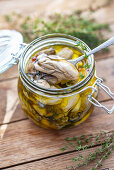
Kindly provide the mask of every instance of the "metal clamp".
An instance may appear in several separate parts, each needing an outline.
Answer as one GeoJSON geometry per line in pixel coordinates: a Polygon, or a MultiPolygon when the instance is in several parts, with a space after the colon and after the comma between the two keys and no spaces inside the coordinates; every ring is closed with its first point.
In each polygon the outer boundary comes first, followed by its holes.
{"type": "Polygon", "coordinates": [[[97,77],[96,76],[97,79],[93,85],[93,89],[91,94],[88,95],[88,98],[89,102],[96,106],[104,109],[108,114],[112,114],[112,113],[114,110],[114,106],[110,109],[109,109],[105,106],[103,105],[97,100],[93,97],[93,94],[97,91],[97,87],[101,87],[114,101],[114,93],[111,92],[111,91],[106,85],[102,84],[102,80],[103,81],[101,78],[97,77]]]}
{"type": "MultiPolygon", "coordinates": [[[[2,73],[13,65],[18,64],[20,57],[23,51],[27,45],[28,44],[23,43],[21,44],[19,44],[19,49],[16,53],[12,53],[9,55],[11,55],[10,59],[11,58],[10,60],[2,65],[0,65],[0,75],[2,73]]],[[[4,49],[3,48],[3,50],[4,50],[4,49]]]]}
{"type": "Polygon", "coordinates": [[[19,62],[20,56],[22,53],[22,52],[27,45],[26,43],[22,43],[21,45],[20,43],[19,50],[18,52],[14,54],[15,53],[10,54],[13,56],[11,62],[11,64],[17,64],[19,62]]]}

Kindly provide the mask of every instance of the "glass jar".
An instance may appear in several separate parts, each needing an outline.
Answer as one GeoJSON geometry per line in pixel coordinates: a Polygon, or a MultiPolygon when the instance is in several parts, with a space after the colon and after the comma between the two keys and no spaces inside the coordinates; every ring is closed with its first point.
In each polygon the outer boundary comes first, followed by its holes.
{"type": "Polygon", "coordinates": [[[28,61],[33,54],[38,51],[43,49],[43,48],[52,46],[57,45],[63,45],[67,47],[71,47],[76,49],[82,53],[89,51],[91,50],[84,42],[77,38],[68,35],[58,34],[53,34],[47,35],[38,38],[29,44],[25,44],[21,45],[22,50],[21,51],[21,56],[19,52],[13,55],[13,61],[17,62],[20,55],[19,64],[19,70],[18,89],[18,93],[21,105],[22,108],[27,116],[32,119],[35,123],[44,128],[58,129],[62,129],[62,128],[74,126],[79,124],[86,120],[89,117],[93,110],[93,105],[104,108],[108,113],[112,113],[114,107],[110,110],[108,109],[97,101],[98,89],[98,85],[103,89],[114,99],[113,95],[107,87],[101,83],[102,81],[100,78],[96,77],[95,63],[93,55],[89,56],[87,60],[91,67],[88,72],[87,76],[80,82],[72,86],[66,88],[56,89],[48,89],[37,85],[26,75],[25,71],[28,61]],[[79,46],[76,44],[81,44],[79,46]]]}

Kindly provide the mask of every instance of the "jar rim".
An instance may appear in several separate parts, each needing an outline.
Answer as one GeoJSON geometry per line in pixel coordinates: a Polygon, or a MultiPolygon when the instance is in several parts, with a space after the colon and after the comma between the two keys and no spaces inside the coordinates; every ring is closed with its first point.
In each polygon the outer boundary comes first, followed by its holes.
{"type": "MultiPolygon", "coordinates": [[[[34,40],[29,44],[25,47],[25,49],[22,54],[20,58],[19,66],[19,70],[21,77],[21,78],[24,83],[28,88],[33,88],[30,90],[36,91],[34,92],[40,91],[44,93],[53,94],[67,94],[80,89],[81,88],[86,85],[93,76],[95,69],[95,63],[94,56],[93,54],[88,57],[91,61],[91,64],[90,71],[86,77],[81,81],[80,82],[68,87],[63,88],[59,89],[50,89],[43,87],[40,86],[35,83],[26,75],[25,70],[24,64],[25,64],[26,55],[29,49],[30,50],[35,44],[38,48],[39,42],[40,44],[43,40],[45,43],[46,39],[47,41],[50,40],[51,42],[52,38],[56,42],[57,37],[59,39],[68,40],[75,43],[76,45],[76,42],[81,42],[86,48],[87,49],[80,52],[87,52],[91,50],[87,44],[78,38],[73,36],[59,33],[54,33],[52,34],[48,34],[40,37],[34,40]]],[[[79,50],[79,47],[78,48],[79,50]]]]}

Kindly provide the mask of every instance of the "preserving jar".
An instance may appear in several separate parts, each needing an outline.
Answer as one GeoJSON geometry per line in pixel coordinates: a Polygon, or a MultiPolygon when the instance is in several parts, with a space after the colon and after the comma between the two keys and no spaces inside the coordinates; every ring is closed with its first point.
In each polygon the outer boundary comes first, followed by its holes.
{"type": "Polygon", "coordinates": [[[21,106],[26,115],[34,121],[38,125],[44,128],[58,129],[62,129],[62,128],[74,126],[79,124],[86,120],[89,117],[93,110],[93,105],[103,108],[106,112],[110,114],[113,112],[114,108],[108,109],[97,101],[98,87],[102,88],[112,99],[114,99],[114,95],[106,85],[102,84],[102,79],[97,77],[96,75],[95,62],[93,54],[87,58],[88,62],[91,66],[86,77],[80,82],[76,84],[69,87],[58,89],[49,89],[39,86],[30,79],[26,74],[26,66],[31,56],[36,52],[48,47],[56,45],[62,45],[66,47],[71,47],[79,51],[84,54],[86,52],[90,50],[87,44],[81,40],[75,37],[69,35],[59,34],[49,34],[51,35],[46,35],[36,39],[29,44],[24,44],[23,42],[19,43],[18,42],[19,46],[17,51],[11,53],[12,58],[4,65],[0,66],[0,72],[4,71],[12,65],[19,62],[19,68],[18,89],[18,93],[21,106]]]}

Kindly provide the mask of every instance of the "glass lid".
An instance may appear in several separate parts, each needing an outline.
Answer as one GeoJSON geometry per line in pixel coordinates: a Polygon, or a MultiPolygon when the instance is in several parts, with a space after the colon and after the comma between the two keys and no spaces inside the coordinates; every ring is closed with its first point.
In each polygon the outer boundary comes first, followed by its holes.
{"type": "Polygon", "coordinates": [[[14,30],[0,30],[0,73],[4,72],[6,70],[11,67],[14,63],[15,62],[14,59],[15,54],[17,58],[20,56],[18,55],[16,55],[19,51],[21,46],[19,45],[23,43],[23,38],[22,34],[14,30]]]}

